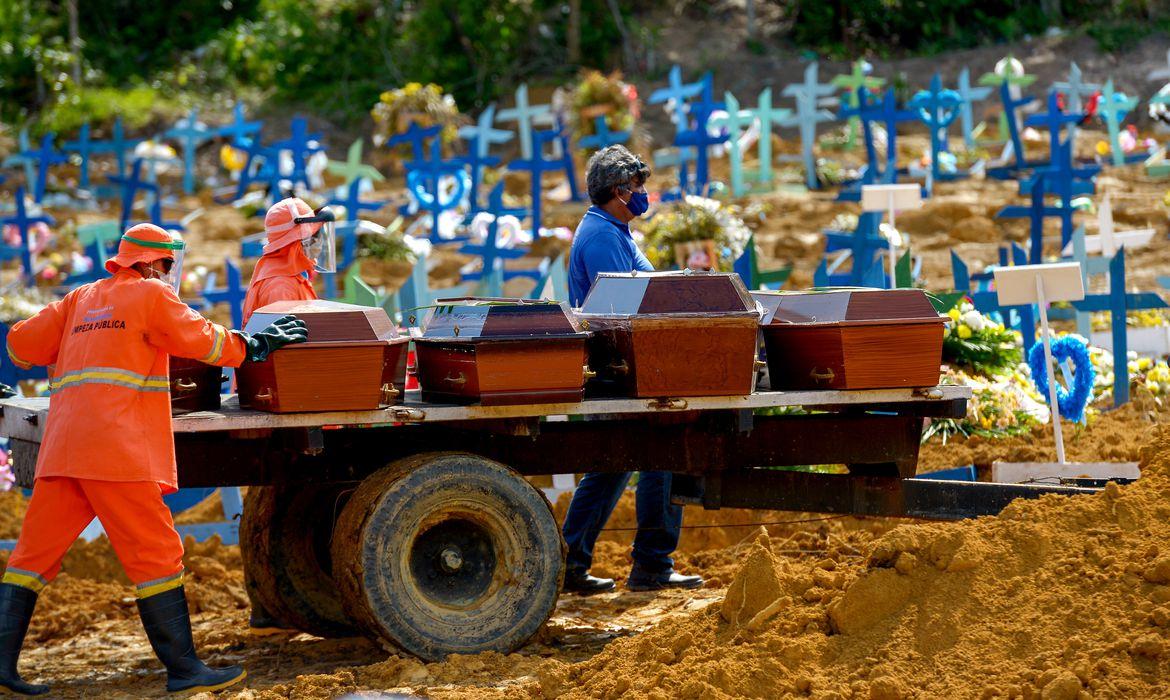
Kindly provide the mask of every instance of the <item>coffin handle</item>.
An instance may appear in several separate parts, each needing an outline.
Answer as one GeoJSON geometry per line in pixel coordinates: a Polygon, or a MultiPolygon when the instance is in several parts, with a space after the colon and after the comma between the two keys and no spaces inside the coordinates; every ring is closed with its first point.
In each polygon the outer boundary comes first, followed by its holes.
{"type": "Polygon", "coordinates": [[[253,398],[253,401],[258,404],[269,404],[273,399],[273,394],[271,389],[265,386],[261,391],[256,393],[253,398]]]}
{"type": "Polygon", "coordinates": [[[627,375],[629,372],[629,365],[624,359],[619,362],[611,363],[608,366],[609,370],[616,374],[627,375]]]}
{"type": "Polygon", "coordinates": [[[756,360],[754,366],[757,371],[765,369],[767,366],[767,362],[760,360],[756,360]]]}
{"type": "Polygon", "coordinates": [[[467,378],[463,372],[459,372],[458,376],[454,377],[449,374],[442,380],[449,384],[460,386],[467,384],[467,378]]]}
{"type": "Polygon", "coordinates": [[[392,384],[388,383],[382,385],[381,390],[381,404],[390,404],[401,394],[400,390],[392,384]]]}
{"type": "Polygon", "coordinates": [[[824,382],[831,383],[834,381],[836,375],[831,368],[827,367],[823,372],[819,371],[814,367],[809,373],[809,377],[818,383],[824,382]]]}
{"type": "Polygon", "coordinates": [[[583,368],[584,380],[590,380],[596,378],[597,372],[590,369],[588,365],[585,365],[583,368]]]}
{"type": "Polygon", "coordinates": [[[179,378],[174,381],[171,388],[177,393],[187,393],[193,391],[198,388],[198,384],[188,378],[179,378]]]}

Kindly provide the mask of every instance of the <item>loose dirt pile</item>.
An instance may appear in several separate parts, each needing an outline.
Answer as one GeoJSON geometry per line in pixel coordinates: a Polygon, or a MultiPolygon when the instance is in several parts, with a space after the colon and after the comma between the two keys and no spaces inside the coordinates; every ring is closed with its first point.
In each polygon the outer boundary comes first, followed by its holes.
{"type": "Polygon", "coordinates": [[[1142,452],[1143,479],[1127,487],[1110,486],[1097,496],[1017,501],[998,516],[960,523],[902,525],[875,541],[866,561],[791,562],[775,558],[761,536],[732,583],[722,606],[669,622],[634,638],[617,641],[593,659],[575,666],[552,661],[540,670],[540,690],[546,697],[660,697],[705,698],[746,697],[885,698],[937,697],[1008,698],[1162,697],[1170,664],[1170,426],[1154,427],[1142,452]]]}

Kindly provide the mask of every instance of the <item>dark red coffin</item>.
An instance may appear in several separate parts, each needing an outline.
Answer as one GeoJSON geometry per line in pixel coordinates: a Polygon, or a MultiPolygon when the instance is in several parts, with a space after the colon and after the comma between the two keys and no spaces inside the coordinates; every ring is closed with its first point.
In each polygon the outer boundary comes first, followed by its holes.
{"type": "Polygon", "coordinates": [[[190,412],[216,410],[220,408],[223,368],[206,364],[196,360],[171,356],[169,363],[170,395],[173,415],[179,415],[190,412]]]}
{"type": "Polygon", "coordinates": [[[278,413],[321,411],[368,410],[401,402],[405,388],[406,358],[409,338],[399,335],[395,326],[383,309],[323,300],[274,303],[256,310],[245,330],[256,333],[282,316],[293,314],[305,322],[309,332],[309,342],[285,347],[271,354],[264,362],[243,364],[238,371],[238,391],[241,406],[278,413]]]}
{"type": "Polygon", "coordinates": [[[604,396],[665,397],[744,395],[753,392],[755,382],[759,315],[756,305],[737,274],[684,271],[680,273],[599,274],[578,315],[583,328],[593,333],[589,343],[589,368],[597,374],[589,383],[589,393],[604,396]]]}
{"type": "Polygon", "coordinates": [[[585,344],[588,333],[582,331],[566,305],[560,303],[515,299],[462,298],[438,300],[424,321],[422,336],[415,339],[419,381],[423,399],[432,402],[479,403],[486,405],[574,402],[582,400],[585,377],[585,344]]]}

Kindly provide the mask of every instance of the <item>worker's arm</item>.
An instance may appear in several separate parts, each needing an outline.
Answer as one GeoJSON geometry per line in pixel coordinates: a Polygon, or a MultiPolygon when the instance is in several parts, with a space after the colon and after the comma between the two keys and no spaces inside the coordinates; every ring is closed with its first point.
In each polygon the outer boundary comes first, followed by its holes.
{"type": "Polygon", "coordinates": [[[172,288],[154,280],[146,282],[155,298],[152,312],[149,319],[148,342],[174,356],[195,359],[210,365],[237,367],[247,359],[247,345],[245,337],[210,321],[180,300],[172,288]]]}
{"type": "Polygon", "coordinates": [[[68,316],[74,297],[72,293],[62,299],[51,303],[31,318],[17,322],[10,330],[7,337],[7,354],[10,361],[21,369],[28,369],[35,365],[48,365],[55,364],[63,337],[68,316]]]}

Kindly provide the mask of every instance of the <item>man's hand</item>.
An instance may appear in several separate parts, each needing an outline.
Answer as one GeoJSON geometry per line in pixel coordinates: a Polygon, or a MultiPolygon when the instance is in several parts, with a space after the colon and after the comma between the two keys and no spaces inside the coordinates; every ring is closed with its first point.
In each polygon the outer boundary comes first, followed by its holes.
{"type": "Polygon", "coordinates": [[[269,326],[258,332],[246,337],[248,352],[247,361],[256,362],[263,362],[270,353],[290,344],[305,342],[308,337],[307,327],[304,322],[292,315],[287,315],[275,321],[269,326]]]}

